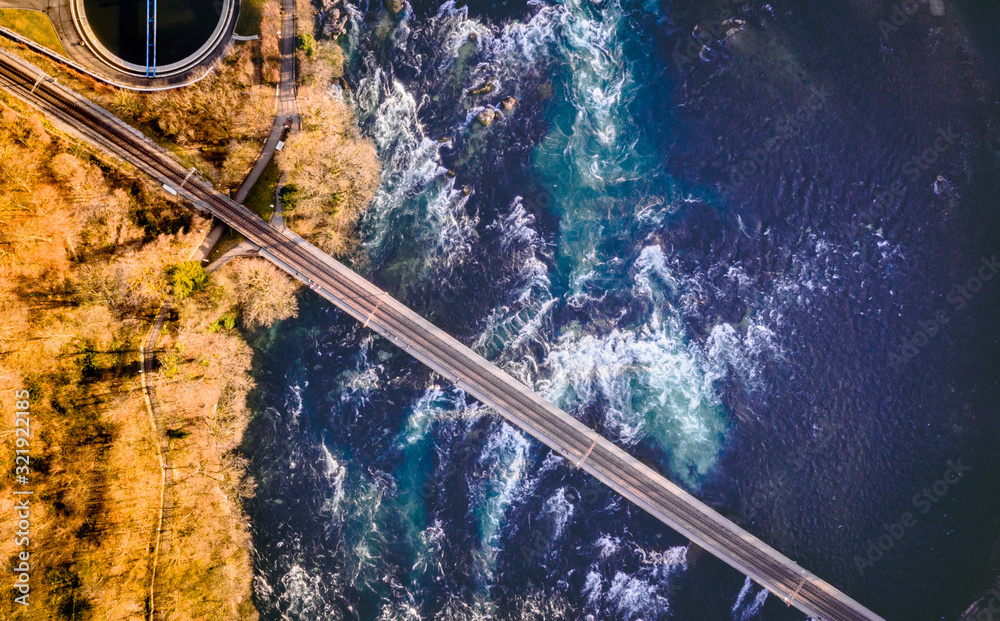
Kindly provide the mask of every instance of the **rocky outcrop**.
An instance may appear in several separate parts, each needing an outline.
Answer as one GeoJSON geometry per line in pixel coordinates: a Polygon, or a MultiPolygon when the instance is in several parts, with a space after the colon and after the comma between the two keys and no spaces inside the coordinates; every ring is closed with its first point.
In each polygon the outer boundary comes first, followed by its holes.
{"type": "Polygon", "coordinates": [[[476,118],[479,123],[486,127],[490,126],[494,121],[498,114],[496,110],[492,108],[487,108],[479,113],[476,118]]]}
{"type": "Polygon", "coordinates": [[[746,23],[745,20],[737,18],[730,18],[723,22],[722,26],[724,30],[724,37],[728,38],[729,37],[743,29],[746,23]]]}
{"type": "Polygon", "coordinates": [[[342,0],[318,0],[317,19],[320,35],[326,38],[335,39],[346,33],[346,26],[349,19],[349,15],[338,7],[342,0]]]}
{"type": "Polygon", "coordinates": [[[469,95],[481,95],[490,93],[495,90],[495,86],[492,81],[487,81],[469,90],[469,95]]]}

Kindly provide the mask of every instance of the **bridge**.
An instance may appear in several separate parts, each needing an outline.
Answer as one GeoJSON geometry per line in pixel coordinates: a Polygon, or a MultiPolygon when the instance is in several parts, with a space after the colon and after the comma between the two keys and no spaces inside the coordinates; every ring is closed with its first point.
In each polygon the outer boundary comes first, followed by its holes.
{"type": "Polygon", "coordinates": [[[40,110],[57,126],[140,170],[163,184],[169,192],[183,197],[198,210],[222,220],[260,248],[259,254],[311,288],[317,293],[458,386],[567,459],[573,467],[582,469],[695,543],[812,618],[830,621],[883,621],[876,614],[732,522],[545,399],[372,284],[292,232],[272,226],[183,167],[171,155],[136,130],[73,91],[47,79],[39,69],[10,54],[0,51],[0,87],[40,110]]]}

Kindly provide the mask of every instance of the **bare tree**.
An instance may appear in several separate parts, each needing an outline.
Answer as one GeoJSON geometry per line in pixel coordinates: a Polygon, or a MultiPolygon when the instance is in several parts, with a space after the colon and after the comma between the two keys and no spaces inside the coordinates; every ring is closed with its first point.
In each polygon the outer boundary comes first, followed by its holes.
{"type": "Polygon", "coordinates": [[[295,294],[297,286],[293,280],[270,263],[256,259],[245,258],[235,260],[232,265],[236,289],[236,299],[241,308],[244,322],[250,327],[268,327],[281,320],[296,316],[298,309],[295,294]]]}

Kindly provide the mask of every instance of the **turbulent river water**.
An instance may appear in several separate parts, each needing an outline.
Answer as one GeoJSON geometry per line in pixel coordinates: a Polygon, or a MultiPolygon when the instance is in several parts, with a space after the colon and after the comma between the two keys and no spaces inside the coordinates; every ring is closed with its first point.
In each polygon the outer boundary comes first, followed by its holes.
{"type": "MultiPolygon", "coordinates": [[[[1000,172],[1000,10],[990,2],[906,2],[909,13],[888,2],[716,2],[636,0],[410,1],[396,18],[379,3],[349,3],[350,100],[383,163],[383,184],[362,225],[367,276],[529,385],[759,536],[889,619],[953,619],[988,589],[999,554],[996,490],[998,431],[997,214],[1000,172]],[[475,119],[488,106],[499,112],[488,128],[475,119]]],[[[310,292],[302,292],[300,317],[258,337],[256,412],[244,448],[260,487],[248,504],[256,548],[256,601],[264,619],[733,619],[802,619],[795,611],[602,486],[310,292]]]]}

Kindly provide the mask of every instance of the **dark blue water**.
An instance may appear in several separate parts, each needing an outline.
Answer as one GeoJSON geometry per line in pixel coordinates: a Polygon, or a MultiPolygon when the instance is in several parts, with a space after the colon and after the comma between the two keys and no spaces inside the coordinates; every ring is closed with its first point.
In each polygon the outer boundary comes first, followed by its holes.
{"type": "MultiPolygon", "coordinates": [[[[157,0],[155,4],[157,20],[156,25],[156,63],[161,66],[178,62],[190,56],[206,43],[218,24],[222,14],[223,0],[157,0]]],[[[147,2],[140,0],[84,0],[83,7],[89,23],[100,42],[111,52],[126,61],[145,66],[147,47],[147,2]]]]}
{"type": "MultiPolygon", "coordinates": [[[[888,619],[952,619],[987,590],[997,565],[998,327],[1000,280],[993,277],[1000,175],[999,11],[990,3],[924,4],[892,29],[890,3],[587,2],[411,3],[401,19],[389,19],[379,4],[352,5],[350,98],[384,165],[383,186],[362,223],[369,277],[525,382],[733,519],[888,619]],[[475,121],[476,113],[512,95],[518,104],[485,129],[475,121]],[[492,92],[469,94],[489,82],[492,92]]],[[[258,604],[264,619],[802,619],[800,614],[598,484],[384,341],[306,292],[300,317],[259,338],[257,412],[244,445],[261,487],[248,507],[255,529],[258,604]]]]}

